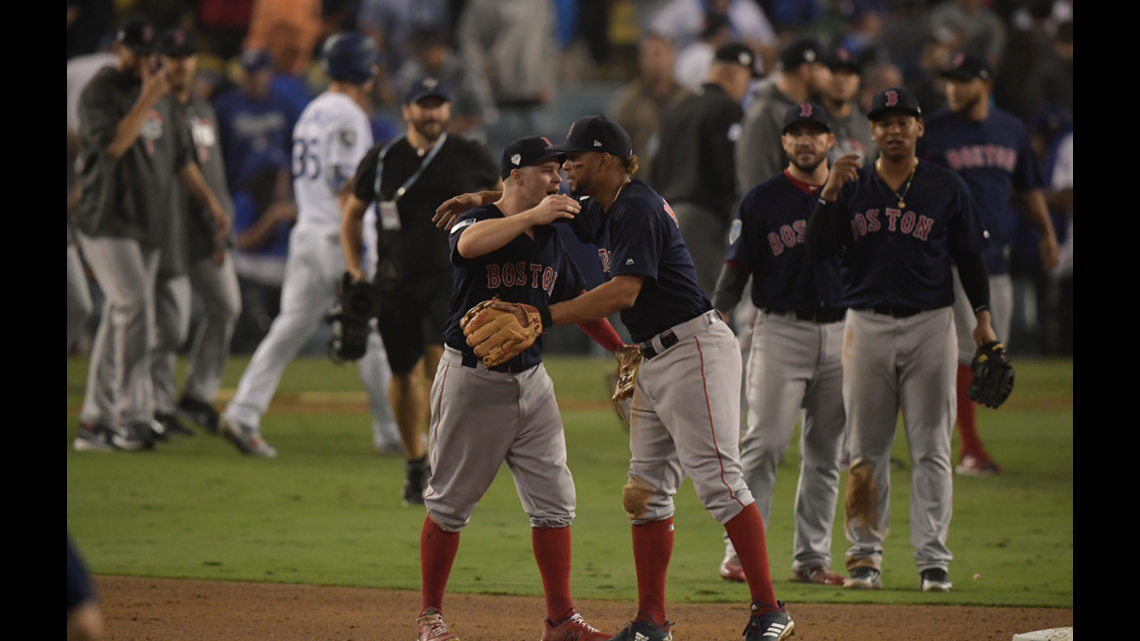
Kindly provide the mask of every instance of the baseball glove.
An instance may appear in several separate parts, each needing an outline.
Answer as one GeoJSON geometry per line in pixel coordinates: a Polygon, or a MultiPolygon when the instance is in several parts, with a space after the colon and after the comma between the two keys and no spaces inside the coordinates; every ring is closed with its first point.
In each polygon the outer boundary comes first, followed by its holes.
{"type": "Polygon", "coordinates": [[[505,363],[528,349],[542,332],[541,316],[537,309],[531,305],[515,303],[504,303],[512,309],[502,310],[491,306],[499,300],[495,298],[479,303],[466,313],[461,322],[461,326],[467,339],[467,344],[474,347],[474,353],[481,358],[487,367],[494,367],[505,363]],[[524,318],[525,322],[520,321],[520,316],[524,318]]]}
{"type": "Polygon", "coordinates": [[[615,404],[615,408],[619,416],[628,428],[630,424],[631,405],[630,400],[634,393],[638,371],[643,358],[639,345],[626,345],[616,350],[617,368],[615,389],[611,399],[615,404]]]}
{"type": "Polygon", "coordinates": [[[350,275],[346,273],[342,282],[339,300],[330,312],[329,319],[331,330],[328,346],[328,357],[335,363],[358,360],[366,354],[371,318],[377,314],[379,307],[379,291],[367,281],[355,282],[350,275]]]}
{"type": "Polygon", "coordinates": [[[1007,358],[1003,344],[995,340],[979,347],[971,363],[973,378],[968,390],[968,395],[971,400],[991,408],[997,408],[1009,397],[1013,389],[1015,375],[1013,367],[1007,358]]]}

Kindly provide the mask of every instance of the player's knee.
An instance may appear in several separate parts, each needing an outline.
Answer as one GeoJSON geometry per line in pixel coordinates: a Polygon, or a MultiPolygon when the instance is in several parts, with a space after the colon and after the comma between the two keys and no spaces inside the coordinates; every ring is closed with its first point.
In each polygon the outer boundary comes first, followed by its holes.
{"type": "MultiPolygon", "coordinates": [[[[457,533],[463,530],[469,522],[470,513],[462,513],[464,512],[429,505],[427,511],[428,516],[444,531],[450,533],[457,533]]],[[[430,502],[430,496],[427,502],[430,502]]]]}
{"type": "Polygon", "coordinates": [[[623,489],[622,497],[623,507],[630,521],[646,519],[650,511],[650,507],[657,493],[653,487],[638,477],[631,476],[623,489]]]}
{"type": "Polygon", "coordinates": [[[744,507],[754,502],[753,496],[741,478],[738,474],[735,478],[727,478],[723,480],[718,476],[715,481],[697,484],[695,488],[699,499],[702,504],[718,523],[722,524],[726,523],[739,513],[744,507]]]}

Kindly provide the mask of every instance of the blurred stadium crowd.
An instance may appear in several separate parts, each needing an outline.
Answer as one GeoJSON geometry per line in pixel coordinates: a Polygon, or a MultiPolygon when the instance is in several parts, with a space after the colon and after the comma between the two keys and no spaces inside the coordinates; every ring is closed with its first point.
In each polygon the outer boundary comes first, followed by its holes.
{"type": "MultiPolygon", "coordinates": [[[[586,113],[606,112],[630,131],[649,184],[664,192],[653,180],[652,159],[664,134],[658,130],[664,114],[705,80],[716,49],[729,42],[742,42],[755,52],[765,77],[755,80],[742,105],[777,90],[798,101],[812,98],[831,108],[852,109],[860,119],[875,91],[903,85],[917,93],[927,114],[946,107],[938,74],[959,50],[983,56],[995,71],[992,102],[1025,121],[1042,169],[1062,255],[1061,264],[1047,274],[1040,265],[1037,235],[1011,207],[1010,270],[1014,278],[1016,312],[1010,343],[1018,354],[1072,354],[1073,345],[1072,172],[1073,92],[1073,2],[1061,0],[67,0],[68,243],[77,194],[74,177],[80,91],[100,68],[116,65],[116,32],[130,15],[147,16],[158,33],[179,27],[196,38],[197,68],[191,91],[214,106],[233,218],[230,236],[241,292],[241,312],[233,336],[233,352],[252,352],[277,314],[290,229],[296,217],[290,182],[291,133],[299,113],[328,83],[319,66],[320,44],[333,33],[352,29],[372,36],[384,55],[372,97],[374,141],[380,145],[403,131],[400,98],[413,82],[428,74],[448,81],[454,94],[449,131],[484,143],[494,158],[510,139],[539,133],[560,140],[569,122],[586,113]],[[820,42],[820,55],[804,54],[804,37],[820,42]]],[[[96,304],[83,332],[68,344],[69,352],[89,350],[102,298],[95,280],[89,278],[96,304]]],[[[553,351],[587,349],[584,343],[550,342],[553,351]]],[[[853,132],[847,149],[874,146],[853,132]]],[[[193,324],[200,323],[202,304],[195,298],[193,324]]],[[[738,183],[735,198],[752,185],[738,183]]]]}

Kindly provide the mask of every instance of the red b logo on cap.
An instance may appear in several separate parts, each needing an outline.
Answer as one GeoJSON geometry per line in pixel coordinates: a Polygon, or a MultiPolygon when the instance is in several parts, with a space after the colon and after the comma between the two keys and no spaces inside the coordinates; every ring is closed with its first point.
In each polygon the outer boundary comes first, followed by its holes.
{"type": "Polygon", "coordinates": [[[812,106],[808,103],[801,104],[800,117],[805,118],[811,117],[813,112],[812,106]]]}
{"type": "Polygon", "coordinates": [[[956,68],[961,66],[965,59],[964,53],[960,52],[954,55],[952,62],[952,66],[956,68]]]}
{"type": "Polygon", "coordinates": [[[887,107],[892,107],[898,105],[898,97],[897,92],[893,90],[890,90],[885,93],[887,107]]]}

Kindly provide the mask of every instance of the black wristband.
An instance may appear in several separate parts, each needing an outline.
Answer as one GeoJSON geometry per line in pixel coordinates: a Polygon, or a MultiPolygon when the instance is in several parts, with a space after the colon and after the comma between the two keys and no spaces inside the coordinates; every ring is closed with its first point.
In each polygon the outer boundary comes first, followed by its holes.
{"type": "Polygon", "coordinates": [[[549,307],[545,305],[535,305],[540,317],[542,323],[543,329],[553,326],[552,316],[549,307]]]}

